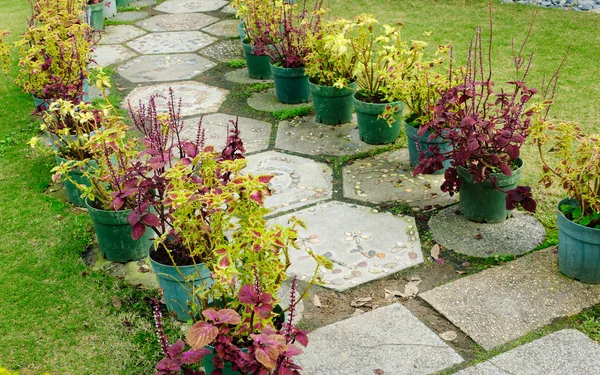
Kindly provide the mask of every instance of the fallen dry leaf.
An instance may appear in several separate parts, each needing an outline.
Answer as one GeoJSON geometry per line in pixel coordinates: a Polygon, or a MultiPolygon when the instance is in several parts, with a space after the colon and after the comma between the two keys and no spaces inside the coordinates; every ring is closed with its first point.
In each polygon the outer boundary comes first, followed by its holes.
{"type": "Polygon", "coordinates": [[[312,301],[313,305],[320,308],[321,306],[322,308],[322,304],[318,295],[316,294],[314,294],[312,301]]]}
{"type": "Polygon", "coordinates": [[[366,311],[356,308],[354,312],[351,316],[352,317],[354,317],[364,313],[366,311]]]}
{"type": "Polygon", "coordinates": [[[112,305],[117,308],[119,308],[121,307],[121,303],[120,299],[116,296],[113,296],[112,301],[112,305]]]}
{"type": "Polygon", "coordinates": [[[408,297],[413,297],[417,295],[419,291],[418,287],[417,287],[420,282],[421,281],[417,282],[419,283],[411,281],[405,285],[405,290],[404,294],[408,297]]]}
{"type": "Polygon", "coordinates": [[[361,307],[366,305],[370,305],[370,303],[373,299],[373,297],[360,297],[362,298],[358,298],[350,302],[350,306],[355,307],[361,307]]]}
{"type": "Polygon", "coordinates": [[[140,266],[138,270],[138,271],[142,273],[146,273],[150,271],[150,267],[149,266],[144,264],[145,265],[140,266]]]}
{"type": "Polygon", "coordinates": [[[475,235],[474,238],[477,239],[482,239],[483,237],[483,235],[479,233],[475,235]]]}
{"type": "Polygon", "coordinates": [[[438,258],[439,260],[440,252],[440,246],[437,244],[436,244],[431,248],[431,252],[430,252],[432,257],[437,260],[438,258]]]}
{"type": "Polygon", "coordinates": [[[384,370],[380,369],[375,369],[373,370],[374,374],[378,375],[382,375],[386,372],[384,370]]]}
{"type": "Polygon", "coordinates": [[[454,331],[448,331],[444,332],[439,335],[443,340],[448,341],[452,341],[456,339],[457,337],[457,333],[454,331]]]}

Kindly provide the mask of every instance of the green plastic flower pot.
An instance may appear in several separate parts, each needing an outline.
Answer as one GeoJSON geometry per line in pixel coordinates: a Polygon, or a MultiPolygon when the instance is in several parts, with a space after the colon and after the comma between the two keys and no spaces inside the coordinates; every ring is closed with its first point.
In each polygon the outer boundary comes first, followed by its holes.
{"type": "Polygon", "coordinates": [[[41,107],[42,109],[47,111],[49,107],[49,105],[48,100],[38,98],[34,95],[32,93],[33,102],[34,100],[34,105],[36,109],[41,107]]]}
{"type": "Polygon", "coordinates": [[[89,102],[89,82],[87,78],[85,78],[83,82],[83,95],[82,100],[85,102],[89,102]]]}
{"type": "MultiPolygon", "coordinates": [[[[65,188],[67,194],[67,198],[68,202],[80,207],[85,207],[85,201],[81,196],[81,192],[72,182],[65,178],[63,180],[65,188]]],[[[68,172],[69,176],[75,181],[79,184],[87,186],[91,186],[91,182],[87,178],[83,176],[83,171],[79,170],[73,170],[68,172]]],[[[57,165],[59,165],[67,161],[67,160],[55,154],[55,158],[57,165]]],[[[86,169],[93,168],[97,168],[98,166],[94,160],[90,160],[86,169]]]]}
{"type": "Polygon", "coordinates": [[[335,125],[347,123],[351,121],[354,108],[353,100],[352,96],[356,90],[357,85],[354,81],[346,87],[341,89],[331,86],[323,86],[315,84],[309,80],[309,86],[310,94],[312,98],[316,121],[320,123],[331,125],[335,125]]]}
{"type": "Polygon", "coordinates": [[[273,75],[276,97],[281,103],[290,104],[308,103],[310,100],[309,77],[305,72],[305,68],[283,68],[270,64],[271,71],[273,75]]]}
{"type": "MultiPolygon", "coordinates": [[[[420,156],[419,148],[429,156],[430,154],[428,151],[430,146],[437,146],[441,152],[447,152],[452,150],[452,147],[450,143],[440,138],[436,138],[430,141],[429,138],[432,132],[428,131],[422,136],[418,137],[418,132],[419,128],[412,126],[405,122],[405,132],[407,136],[409,155],[410,164],[413,168],[418,164],[419,154],[420,156]],[[419,149],[417,146],[418,143],[419,149]]],[[[432,174],[441,174],[451,165],[451,160],[442,161],[443,169],[435,172],[432,174]]]]}
{"type": "Polygon", "coordinates": [[[101,2],[97,4],[89,4],[88,9],[89,23],[92,29],[98,31],[103,29],[104,23],[104,2],[101,2]]]}
{"type": "Polygon", "coordinates": [[[585,283],[600,284],[600,229],[586,227],[571,221],[559,210],[562,205],[567,205],[578,206],[577,201],[572,199],[563,199],[559,204],[558,216],[557,220],[558,226],[558,262],[559,270],[564,274],[569,277],[585,283]]]}
{"type": "MultiPolygon", "coordinates": [[[[163,290],[163,297],[166,303],[169,312],[175,312],[178,320],[186,322],[192,318],[189,313],[188,304],[191,300],[192,290],[204,285],[204,287],[209,287],[214,283],[210,275],[210,270],[202,263],[194,265],[180,266],[166,265],[157,262],[150,256],[150,262],[154,272],[157,276],[159,285],[163,290]],[[186,279],[182,278],[182,276],[177,269],[184,275],[186,279]]],[[[150,252],[152,256],[153,247],[150,252]]]]}
{"type": "Polygon", "coordinates": [[[129,0],[116,0],[116,3],[117,7],[121,8],[124,7],[128,7],[130,2],[129,0]]]}
{"type": "MultiPolygon", "coordinates": [[[[494,187],[489,179],[479,183],[475,183],[473,175],[469,173],[467,169],[463,167],[457,167],[457,173],[463,182],[460,188],[459,195],[459,205],[461,213],[469,220],[477,222],[498,223],[502,222],[508,218],[512,211],[506,209],[506,194],[500,191],[494,187]]],[[[517,159],[518,168],[512,171],[512,176],[507,176],[501,173],[491,174],[496,180],[496,185],[504,190],[510,190],[515,188],[518,184],[523,168],[523,163],[522,159],[517,159]]]]}
{"type": "Polygon", "coordinates": [[[243,43],[247,38],[247,36],[245,28],[243,21],[241,21],[238,26],[238,31],[240,38],[240,39],[242,42],[243,43]]]}
{"type": "Polygon", "coordinates": [[[386,144],[393,143],[398,137],[400,133],[402,120],[401,114],[405,104],[401,102],[385,103],[370,103],[361,101],[362,96],[358,90],[353,96],[354,106],[356,110],[359,134],[361,140],[366,143],[371,144],[386,144]],[[395,120],[391,127],[385,120],[379,117],[389,105],[396,107],[398,108],[394,115],[395,120]]]}
{"type": "Polygon", "coordinates": [[[242,43],[245,59],[247,64],[247,68],[249,76],[254,79],[272,79],[272,73],[270,67],[270,57],[267,55],[255,55],[252,46],[246,38],[242,43]]]}
{"type": "Polygon", "coordinates": [[[132,210],[122,210],[116,211],[99,209],[91,206],[86,197],[85,202],[88,212],[93,223],[100,251],[106,259],[115,262],[124,263],[129,261],[142,259],[148,255],[148,250],[152,244],[153,231],[149,230],[138,240],[133,240],[131,236],[131,226],[127,219],[132,210]]]}

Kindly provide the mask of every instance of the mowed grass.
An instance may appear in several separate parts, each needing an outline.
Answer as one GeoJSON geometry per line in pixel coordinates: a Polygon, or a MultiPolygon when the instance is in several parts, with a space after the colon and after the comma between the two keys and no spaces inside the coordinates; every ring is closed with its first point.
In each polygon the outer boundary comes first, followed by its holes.
{"type": "MultiPolygon", "coordinates": [[[[598,133],[600,125],[600,65],[596,64],[600,49],[600,14],[552,9],[514,4],[504,4],[499,1],[493,1],[493,63],[494,79],[499,87],[504,82],[514,79],[514,71],[511,54],[511,40],[515,38],[517,47],[523,41],[533,16],[538,12],[532,35],[524,53],[535,52],[534,61],[528,82],[529,86],[539,88],[544,76],[551,77],[569,46],[570,50],[561,73],[557,97],[551,113],[552,117],[580,122],[587,133],[598,133]]],[[[484,46],[489,38],[488,2],[484,0],[431,0],[409,1],[387,0],[329,0],[332,16],[350,18],[361,13],[372,13],[381,23],[402,24],[405,40],[424,40],[424,32],[431,31],[430,51],[439,44],[453,44],[456,63],[465,64],[468,47],[477,27],[482,27],[484,46]]],[[[564,191],[557,187],[546,189],[538,183],[541,169],[537,149],[530,144],[522,149],[525,166],[522,182],[530,184],[538,201],[538,217],[554,236],[556,204],[564,195],[564,191]]]]}
{"type": "MultiPolygon", "coordinates": [[[[124,286],[116,279],[89,270],[82,260],[81,253],[90,244],[93,229],[87,215],[44,195],[43,191],[48,186],[53,158],[32,152],[26,143],[29,138],[38,133],[38,125],[29,118],[33,107],[31,96],[24,94],[4,76],[0,75],[0,321],[0,366],[19,371],[23,374],[40,374],[46,371],[53,374],[150,374],[159,352],[151,322],[151,314],[144,299],[148,293],[124,286]],[[116,297],[122,303],[121,307],[112,306],[116,297]]],[[[7,29],[13,32],[12,40],[25,29],[29,6],[26,0],[3,0],[0,4],[0,29],[7,29]]]]}

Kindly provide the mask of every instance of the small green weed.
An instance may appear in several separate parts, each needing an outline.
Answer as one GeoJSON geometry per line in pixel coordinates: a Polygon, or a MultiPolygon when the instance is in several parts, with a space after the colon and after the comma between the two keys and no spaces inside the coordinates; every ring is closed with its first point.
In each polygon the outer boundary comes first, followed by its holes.
{"type": "Polygon", "coordinates": [[[227,62],[229,66],[230,67],[235,69],[244,68],[247,66],[246,61],[245,59],[232,59],[227,62]]]}
{"type": "Polygon", "coordinates": [[[302,106],[304,107],[300,107],[291,109],[281,110],[273,112],[273,116],[280,120],[283,120],[296,117],[303,116],[310,114],[312,112],[312,108],[308,106],[302,106]]]}

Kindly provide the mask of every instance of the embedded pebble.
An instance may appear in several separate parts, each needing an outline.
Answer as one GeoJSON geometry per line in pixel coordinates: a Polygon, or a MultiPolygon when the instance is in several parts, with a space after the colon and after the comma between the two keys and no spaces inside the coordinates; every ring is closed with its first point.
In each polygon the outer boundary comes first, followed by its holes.
{"type": "Polygon", "coordinates": [[[333,274],[338,274],[344,272],[340,269],[335,269],[333,270],[332,271],[333,274]]]}
{"type": "Polygon", "coordinates": [[[368,265],[369,264],[365,261],[362,261],[358,263],[358,266],[361,267],[367,267],[368,265]]]}
{"type": "Polygon", "coordinates": [[[361,277],[363,276],[362,272],[357,270],[353,270],[352,273],[353,276],[356,277],[361,277]]]}
{"type": "Polygon", "coordinates": [[[417,253],[413,252],[409,252],[408,255],[409,259],[414,260],[417,258],[417,253]]]}

